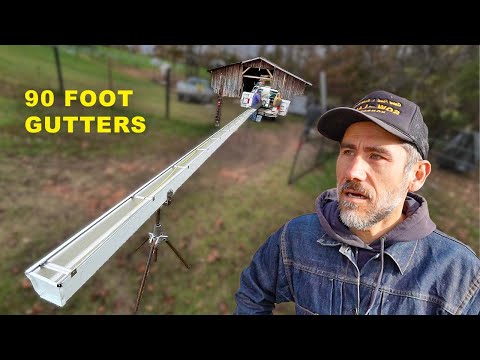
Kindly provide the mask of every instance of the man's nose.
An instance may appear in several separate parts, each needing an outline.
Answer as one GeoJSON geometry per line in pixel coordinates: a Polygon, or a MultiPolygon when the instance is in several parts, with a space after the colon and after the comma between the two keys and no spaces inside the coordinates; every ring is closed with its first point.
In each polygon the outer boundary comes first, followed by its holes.
{"type": "Polygon", "coordinates": [[[354,156],[349,164],[348,164],[345,175],[347,180],[355,180],[362,181],[366,180],[366,167],[367,165],[361,156],[354,156]]]}

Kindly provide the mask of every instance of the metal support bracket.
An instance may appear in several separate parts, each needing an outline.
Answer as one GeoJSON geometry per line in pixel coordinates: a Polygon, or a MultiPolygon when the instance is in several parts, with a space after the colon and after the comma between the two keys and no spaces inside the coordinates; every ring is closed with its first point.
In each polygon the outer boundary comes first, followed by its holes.
{"type": "MultiPolygon", "coordinates": [[[[169,247],[181,261],[187,269],[191,268],[186,262],[175,247],[168,241],[168,236],[162,230],[162,226],[160,223],[160,207],[156,214],[156,219],[153,232],[147,234],[149,235],[148,240],[150,244],[150,250],[145,269],[140,286],[137,296],[137,300],[135,306],[135,314],[137,313],[141,299],[143,295],[146,279],[150,270],[152,261],[157,262],[158,246],[164,241],[169,247]]],[[[172,189],[168,193],[168,199],[165,204],[168,205],[171,203],[173,193],[172,189]]],[[[139,246],[141,247],[146,241],[145,241],[139,246]]],[[[138,247],[135,251],[139,249],[138,247]]]]}

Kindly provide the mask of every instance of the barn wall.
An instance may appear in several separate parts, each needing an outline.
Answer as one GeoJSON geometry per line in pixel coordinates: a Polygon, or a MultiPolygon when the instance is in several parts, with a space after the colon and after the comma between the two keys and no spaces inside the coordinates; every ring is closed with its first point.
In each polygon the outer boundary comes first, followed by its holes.
{"type": "Polygon", "coordinates": [[[241,97],[242,89],[242,74],[243,68],[241,63],[237,63],[239,64],[234,64],[213,70],[211,74],[211,85],[215,93],[220,94],[220,90],[222,89],[222,96],[227,97],[241,97]]]}
{"type": "Polygon", "coordinates": [[[280,94],[282,98],[288,100],[292,100],[294,96],[299,95],[303,95],[305,88],[306,84],[302,81],[293,77],[281,70],[278,69],[277,68],[273,74],[273,78],[272,87],[279,90],[280,94]]]}

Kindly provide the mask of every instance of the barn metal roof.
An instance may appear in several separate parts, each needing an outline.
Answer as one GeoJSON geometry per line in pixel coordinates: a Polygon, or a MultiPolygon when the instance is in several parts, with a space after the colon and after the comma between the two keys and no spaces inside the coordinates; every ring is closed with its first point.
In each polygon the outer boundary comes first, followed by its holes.
{"type": "Polygon", "coordinates": [[[274,63],[262,57],[256,57],[254,58],[238,62],[225,65],[210,69],[207,71],[211,72],[218,69],[227,67],[238,64],[242,64],[257,60],[261,60],[284,72],[293,77],[311,86],[313,84],[297,76],[286,70],[274,63]]]}

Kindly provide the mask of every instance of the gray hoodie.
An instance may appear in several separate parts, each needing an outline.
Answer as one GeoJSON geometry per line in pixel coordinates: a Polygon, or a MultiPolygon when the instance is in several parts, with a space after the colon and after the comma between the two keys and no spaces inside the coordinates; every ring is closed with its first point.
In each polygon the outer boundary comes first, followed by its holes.
{"type": "MultiPolygon", "coordinates": [[[[356,258],[359,269],[373,256],[380,251],[381,245],[378,239],[373,242],[369,245],[365,244],[362,240],[350,231],[340,220],[337,196],[337,191],[335,188],[326,191],[318,196],[315,206],[318,217],[323,228],[331,238],[340,242],[347,244],[356,248],[356,258]]],[[[385,239],[384,247],[387,248],[393,243],[399,241],[408,241],[420,239],[427,236],[435,230],[436,226],[430,218],[426,199],[419,195],[409,192],[406,197],[403,209],[406,219],[384,235],[385,239]]]]}

